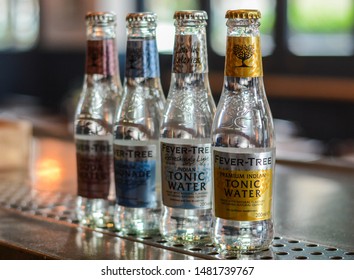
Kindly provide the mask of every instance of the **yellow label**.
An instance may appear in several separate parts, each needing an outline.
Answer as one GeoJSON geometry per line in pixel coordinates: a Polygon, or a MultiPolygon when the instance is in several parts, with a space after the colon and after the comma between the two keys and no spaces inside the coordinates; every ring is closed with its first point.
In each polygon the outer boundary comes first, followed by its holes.
{"type": "Polygon", "coordinates": [[[247,171],[243,170],[229,170],[214,168],[214,202],[215,216],[223,219],[245,221],[254,221],[265,220],[271,218],[272,192],[272,169],[247,171]]]}
{"type": "Polygon", "coordinates": [[[225,76],[245,78],[246,77],[258,77],[263,76],[262,61],[261,51],[260,46],[260,37],[227,37],[227,42],[225,68],[225,76]]]}

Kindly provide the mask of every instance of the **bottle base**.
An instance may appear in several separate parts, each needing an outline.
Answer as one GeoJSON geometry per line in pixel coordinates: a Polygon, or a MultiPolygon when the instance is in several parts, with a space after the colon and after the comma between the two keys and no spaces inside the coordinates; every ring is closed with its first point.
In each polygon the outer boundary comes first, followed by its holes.
{"type": "Polygon", "coordinates": [[[161,210],[157,208],[134,208],[117,205],[115,207],[114,222],[116,230],[120,232],[123,235],[129,235],[143,237],[149,237],[156,236],[160,234],[159,227],[159,219],[161,210]]]}
{"type": "Polygon", "coordinates": [[[161,223],[160,230],[162,235],[165,240],[175,244],[195,245],[211,243],[210,232],[211,218],[212,218],[210,209],[177,209],[165,207],[163,209],[163,214],[161,217],[161,223]]]}
{"type": "Polygon", "coordinates": [[[77,202],[77,212],[76,210],[77,219],[80,225],[92,228],[113,228],[113,220],[109,210],[109,201],[104,199],[90,199],[82,197],[78,197],[77,202]]]}
{"type": "Polygon", "coordinates": [[[198,245],[211,243],[211,239],[209,235],[210,234],[198,234],[192,233],[194,234],[182,234],[176,235],[178,234],[170,235],[163,235],[163,238],[167,241],[171,243],[177,244],[190,245],[198,245]]]}
{"type": "Polygon", "coordinates": [[[255,253],[269,249],[273,238],[273,224],[271,220],[247,222],[243,221],[233,221],[216,218],[213,223],[212,230],[212,240],[220,252],[225,253],[255,253]]]}

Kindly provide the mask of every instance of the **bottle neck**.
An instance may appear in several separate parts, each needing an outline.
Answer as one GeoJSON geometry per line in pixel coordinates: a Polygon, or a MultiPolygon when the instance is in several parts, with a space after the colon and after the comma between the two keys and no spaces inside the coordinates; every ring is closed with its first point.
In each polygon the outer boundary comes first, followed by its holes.
{"type": "Polygon", "coordinates": [[[86,33],[87,40],[96,40],[111,39],[115,39],[116,37],[116,25],[114,24],[108,24],[106,25],[87,25],[86,32],[86,33]]]}
{"type": "Polygon", "coordinates": [[[134,22],[128,24],[127,33],[126,67],[125,75],[126,79],[137,79],[141,78],[145,79],[150,78],[160,78],[159,60],[156,39],[156,23],[138,23],[134,22]]]}
{"type": "Polygon", "coordinates": [[[259,19],[228,19],[226,24],[227,26],[227,36],[244,37],[259,37],[260,35],[259,27],[260,25],[259,19]]]}
{"type": "Polygon", "coordinates": [[[262,62],[261,47],[260,43],[259,20],[257,19],[229,19],[227,22],[227,42],[225,64],[225,77],[249,78],[262,77],[263,75],[262,62]]]}
{"type": "Polygon", "coordinates": [[[115,25],[101,26],[95,26],[89,25],[87,28],[87,39],[86,62],[86,75],[101,75],[105,77],[118,75],[118,57],[116,44],[115,31],[115,25]]]}
{"type": "Polygon", "coordinates": [[[175,24],[176,26],[173,59],[173,67],[172,72],[176,74],[195,74],[208,73],[207,53],[206,34],[206,24],[205,20],[176,20],[175,24]]]}
{"type": "Polygon", "coordinates": [[[156,23],[154,22],[150,22],[139,21],[135,22],[131,22],[127,23],[127,32],[128,40],[131,39],[137,38],[148,39],[156,39],[156,23]]]}

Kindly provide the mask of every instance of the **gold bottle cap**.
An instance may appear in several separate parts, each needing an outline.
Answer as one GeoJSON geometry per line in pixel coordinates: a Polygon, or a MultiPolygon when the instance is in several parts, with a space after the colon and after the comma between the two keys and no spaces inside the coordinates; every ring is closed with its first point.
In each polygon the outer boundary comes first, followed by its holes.
{"type": "Polygon", "coordinates": [[[261,18],[261,14],[260,11],[256,10],[247,10],[243,9],[241,10],[228,10],[226,13],[225,18],[232,19],[257,19],[261,18]]]}
{"type": "Polygon", "coordinates": [[[208,16],[206,12],[201,10],[182,10],[180,11],[176,11],[174,14],[174,19],[181,20],[185,19],[189,19],[194,20],[192,19],[199,20],[207,20],[208,18],[208,16]]]}
{"type": "Polygon", "coordinates": [[[157,20],[157,16],[155,13],[151,12],[143,12],[139,13],[131,13],[127,14],[126,19],[126,21],[131,22],[139,21],[154,22],[157,20]]]}
{"type": "Polygon", "coordinates": [[[88,12],[85,17],[87,24],[91,24],[106,25],[110,24],[115,23],[116,19],[116,14],[112,12],[88,12]]]}

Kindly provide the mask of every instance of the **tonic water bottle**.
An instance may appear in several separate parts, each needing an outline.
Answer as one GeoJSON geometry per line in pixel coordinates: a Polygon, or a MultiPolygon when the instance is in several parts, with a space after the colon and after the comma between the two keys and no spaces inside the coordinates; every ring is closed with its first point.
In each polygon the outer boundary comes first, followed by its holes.
{"type": "Polygon", "coordinates": [[[268,248],[272,240],[273,234],[272,209],[272,190],[275,161],[275,142],[273,122],[264,87],[259,26],[260,12],[256,10],[230,10],[226,12],[227,24],[227,44],[226,51],[223,89],[212,128],[213,154],[213,184],[214,192],[212,237],[214,242],[222,251],[251,252],[259,251],[268,248]]]}
{"type": "Polygon", "coordinates": [[[206,35],[207,15],[205,11],[176,11],[174,15],[176,29],[175,34],[171,81],[161,128],[161,159],[162,193],[163,205],[160,230],[164,238],[174,243],[201,243],[210,241],[209,233],[211,222],[212,195],[211,162],[211,127],[216,108],[209,86],[206,35]]]}

